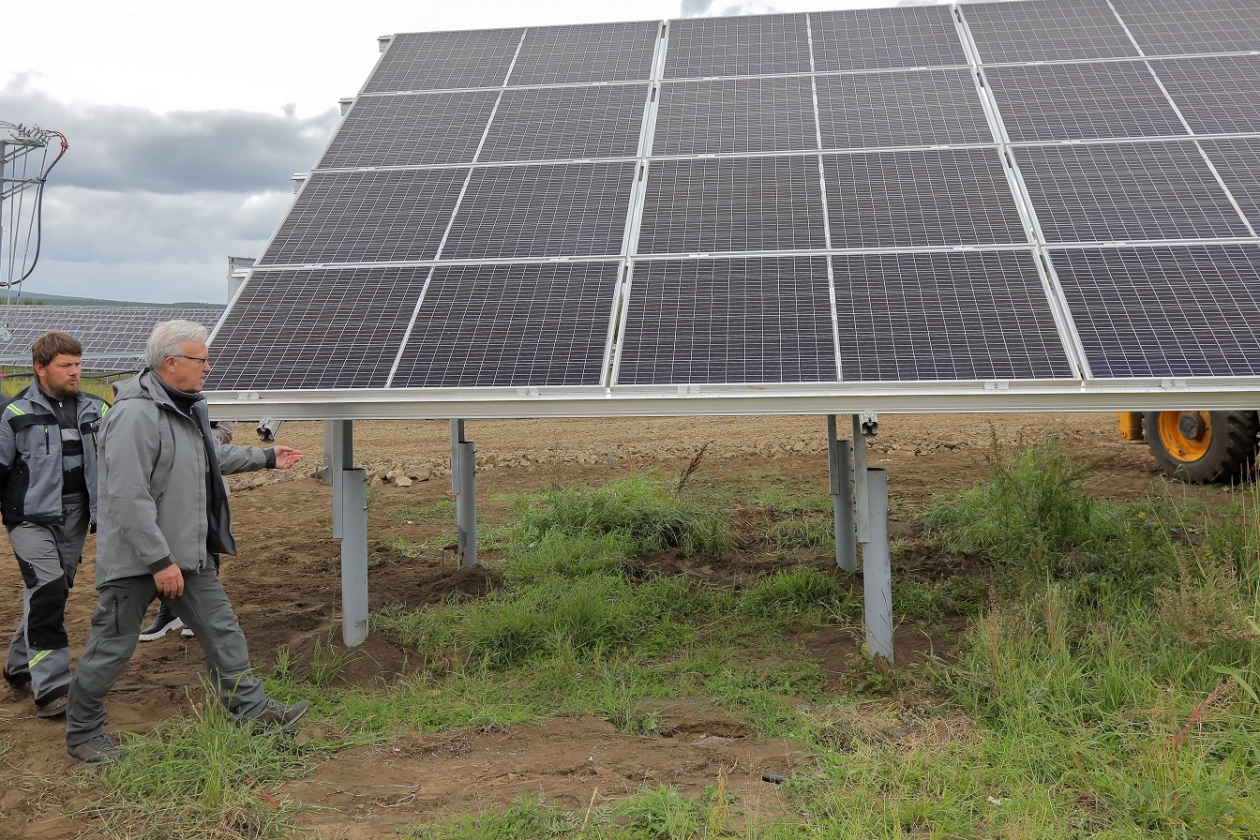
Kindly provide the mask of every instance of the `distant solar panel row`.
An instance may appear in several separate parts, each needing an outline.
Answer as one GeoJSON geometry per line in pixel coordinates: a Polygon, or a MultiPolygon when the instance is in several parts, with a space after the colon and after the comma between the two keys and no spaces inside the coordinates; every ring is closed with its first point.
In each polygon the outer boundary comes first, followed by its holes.
{"type": "Polygon", "coordinates": [[[453,388],[751,383],[1053,381],[1089,374],[1098,377],[1260,376],[1260,54],[1260,5],[1251,0],[1031,0],[787,15],[396,36],[216,337],[213,387],[222,389],[453,388]]]}
{"type": "Polygon", "coordinates": [[[78,338],[84,347],[84,360],[87,366],[110,369],[131,369],[141,361],[148,338],[157,324],[169,320],[189,320],[213,329],[224,314],[223,309],[165,307],[86,306],[13,305],[4,307],[2,321],[10,336],[8,340],[0,341],[0,364],[29,366],[31,362],[31,343],[39,336],[51,330],[62,330],[78,338]]]}

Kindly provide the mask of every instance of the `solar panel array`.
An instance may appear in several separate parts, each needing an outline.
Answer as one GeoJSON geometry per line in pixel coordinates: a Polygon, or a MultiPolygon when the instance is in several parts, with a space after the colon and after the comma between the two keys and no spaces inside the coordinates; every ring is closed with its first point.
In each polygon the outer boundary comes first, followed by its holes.
{"type": "Polygon", "coordinates": [[[146,343],[154,327],[159,323],[170,320],[190,320],[214,330],[225,310],[214,308],[91,306],[13,305],[4,307],[2,322],[11,337],[0,342],[0,364],[27,367],[31,366],[31,344],[37,337],[51,330],[61,330],[74,336],[84,345],[84,367],[101,370],[131,370],[141,364],[146,343]]]}
{"type": "Polygon", "coordinates": [[[395,35],[214,338],[218,365],[208,385],[217,390],[401,389],[897,382],[902,383],[1260,376],[1260,7],[1252,0],[1028,0],[797,14],[395,35]]]}

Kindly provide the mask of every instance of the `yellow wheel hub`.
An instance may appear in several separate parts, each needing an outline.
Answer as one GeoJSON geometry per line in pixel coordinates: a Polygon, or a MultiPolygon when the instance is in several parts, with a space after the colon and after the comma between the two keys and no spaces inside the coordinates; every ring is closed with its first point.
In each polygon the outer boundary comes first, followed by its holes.
{"type": "Polygon", "coordinates": [[[1207,452],[1212,440],[1212,427],[1209,412],[1161,412],[1158,419],[1158,425],[1161,441],[1169,455],[1181,461],[1189,463],[1201,459],[1207,452]]]}

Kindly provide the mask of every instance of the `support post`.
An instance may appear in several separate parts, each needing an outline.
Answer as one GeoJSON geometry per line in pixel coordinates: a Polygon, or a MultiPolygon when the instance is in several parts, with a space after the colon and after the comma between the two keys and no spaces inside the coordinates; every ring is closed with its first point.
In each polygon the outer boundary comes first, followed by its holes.
{"type": "Polygon", "coordinates": [[[452,422],[452,482],[456,497],[457,526],[458,530],[457,549],[460,566],[472,566],[477,564],[476,522],[475,459],[475,443],[464,440],[464,423],[460,420],[452,422]]]}
{"type": "Polygon", "coordinates": [[[888,536],[888,475],[883,469],[872,469],[868,471],[870,540],[863,548],[863,567],[866,641],[870,657],[882,657],[891,664],[894,658],[890,546],[888,536]]]}
{"type": "Polygon", "coordinates": [[[833,499],[834,525],[837,565],[847,573],[856,571],[857,557],[853,503],[853,481],[850,444],[849,440],[837,441],[837,424],[835,415],[827,415],[827,422],[830,488],[833,499]]]}
{"type": "Polygon", "coordinates": [[[368,629],[367,475],[364,470],[353,468],[353,421],[342,420],[325,422],[326,439],[333,444],[326,449],[333,489],[334,503],[333,532],[341,543],[342,625],[344,643],[350,648],[366,640],[368,629]]]}
{"type": "Polygon", "coordinates": [[[866,437],[864,433],[861,415],[856,414],[852,416],[853,438],[853,467],[855,498],[857,541],[864,545],[870,542],[870,514],[867,469],[867,454],[866,437]]]}
{"type": "Polygon", "coordinates": [[[342,539],[343,512],[342,485],[339,479],[340,470],[353,467],[353,454],[352,421],[324,420],[324,479],[332,486],[333,504],[333,538],[342,539]]]}
{"type": "Polygon", "coordinates": [[[322,463],[322,476],[324,483],[336,486],[332,475],[337,457],[335,453],[336,447],[335,430],[339,421],[324,420],[322,463]]]}

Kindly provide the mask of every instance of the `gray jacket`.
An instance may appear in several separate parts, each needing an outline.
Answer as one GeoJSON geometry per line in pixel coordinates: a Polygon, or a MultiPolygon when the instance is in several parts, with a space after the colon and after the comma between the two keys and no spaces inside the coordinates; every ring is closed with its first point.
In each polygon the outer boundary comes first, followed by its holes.
{"type": "MultiPolygon", "coordinates": [[[[5,406],[0,418],[0,499],[4,524],[11,529],[24,522],[50,524],[63,522],[62,497],[63,475],[62,434],[52,407],[36,382],[5,406]]],[[[98,397],[80,392],[77,404],[77,420],[83,446],[83,465],[92,518],[96,515],[97,441],[98,426],[110,406],[98,397]]]]}
{"type": "MultiPolygon", "coordinates": [[[[210,541],[223,551],[234,554],[225,495],[209,499],[207,473],[211,471],[203,430],[210,430],[204,400],[192,406],[201,423],[180,412],[154,373],[148,369],[116,386],[116,400],[101,427],[99,446],[98,521],[96,587],[116,579],[152,574],[173,563],[186,572],[199,571],[211,563],[206,539],[213,522],[221,529],[210,541]]],[[[274,466],[274,450],[219,444],[211,439],[217,458],[217,471],[228,474],[274,466]]]]}

